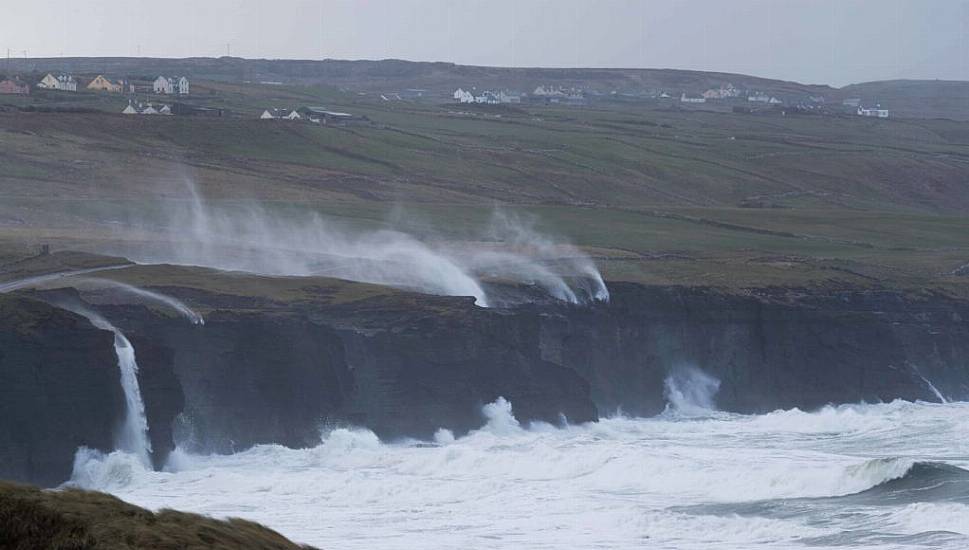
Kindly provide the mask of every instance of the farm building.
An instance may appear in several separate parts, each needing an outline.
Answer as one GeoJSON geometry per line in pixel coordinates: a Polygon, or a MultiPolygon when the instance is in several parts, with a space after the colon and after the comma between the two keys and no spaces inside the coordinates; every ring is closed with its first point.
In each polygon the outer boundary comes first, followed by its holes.
{"type": "Polygon", "coordinates": [[[263,120],[271,120],[275,119],[290,120],[300,120],[302,117],[298,111],[299,110],[295,110],[272,108],[274,109],[265,109],[259,118],[263,120]]]}
{"type": "Polygon", "coordinates": [[[348,113],[331,111],[321,107],[304,107],[301,110],[310,120],[325,125],[345,125],[365,122],[369,120],[365,117],[361,117],[348,113]]]}
{"type": "Polygon", "coordinates": [[[205,106],[192,105],[180,102],[176,102],[171,107],[171,112],[173,115],[184,116],[222,117],[227,115],[228,111],[222,108],[209,107],[205,106]]]}
{"type": "Polygon", "coordinates": [[[881,109],[879,105],[875,108],[868,108],[858,107],[857,113],[860,116],[882,118],[889,118],[889,110],[881,109]]]}
{"type": "Polygon", "coordinates": [[[13,79],[8,78],[0,82],[0,94],[9,95],[28,95],[30,91],[29,85],[17,78],[13,79]]]}

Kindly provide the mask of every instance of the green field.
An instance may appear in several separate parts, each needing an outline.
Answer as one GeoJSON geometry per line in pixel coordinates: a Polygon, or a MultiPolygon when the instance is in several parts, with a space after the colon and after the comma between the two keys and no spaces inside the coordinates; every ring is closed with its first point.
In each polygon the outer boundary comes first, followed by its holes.
{"type": "MultiPolygon", "coordinates": [[[[968,277],[952,274],[969,262],[969,124],[944,120],[872,120],[850,117],[684,111],[661,105],[605,103],[589,108],[535,106],[491,107],[393,101],[316,86],[265,86],[205,82],[193,85],[195,103],[229,109],[235,116],[223,118],[121,116],[115,113],[126,100],[81,93],[71,102],[106,109],[104,114],[49,113],[10,111],[0,114],[0,242],[9,255],[23,254],[41,242],[95,251],[104,242],[153,240],[151,225],[169,205],[185,200],[185,180],[193,180],[208,199],[227,203],[258,199],[284,216],[293,209],[312,210],[360,227],[392,226],[461,243],[477,241],[495,208],[533,217],[541,229],[583,247],[594,256],[608,278],[660,283],[704,284],[738,288],[764,285],[897,286],[964,292],[968,277]],[[255,119],[265,107],[291,108],[318,105],[367,117],[370,123],[341,127],[255,119]]],[[[63,98],[45,96],[25,101],[56,107],[63,98]]]]}

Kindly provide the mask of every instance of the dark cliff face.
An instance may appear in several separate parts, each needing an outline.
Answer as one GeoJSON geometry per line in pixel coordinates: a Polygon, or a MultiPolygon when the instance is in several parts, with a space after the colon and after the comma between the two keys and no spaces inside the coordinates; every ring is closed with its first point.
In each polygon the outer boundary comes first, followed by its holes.
{"type": "Polygon", "coordinates": [[[428,438],[439,428],[446,428],[460,434],[482,426],[481,407],[503,396],[514,405],[516,417],[522,422],[539,421],[559,423],[563,416],[574,422],[597,420],[597,411],[589,396],[589,385],[575,371],[540,358],[540,327],[537,316],[529,314],[504,314],[472,307],[455,316],[428,317],[386,330],[373,331],[345,330],[343,334],[347,352],[346,357],[354,384],[353,391],[342,411],[347,419],[367,426],[384,438],[404,436],[428,438]]]}
{"type": "MultiPolygon", "coordinates": [[[[296,447],[316,445],[326,425],[352,424],[370,428],[382,438],[429,437],[440,427],[463,433],[482,425],[481,406],[503,396],[513,403],[519,420],[557,422],[563,416],[580,423],[598,418],[585,381],[571,369],[542,360],[539,354],[540,324],[536,315],[508,315],[473,307],[470,303],[456,315],[414,314],[378,309],[364,312],[291,310],[252,312],[217,311],[207,316],[205,326],[194,326],[132,305],[101,308],[136,343],[150,339],[170,356],[185,402],[175,425],[179,442],[199,452],[232,452],[262,443],[275,443],[296,447]]],[[[152,430],[151,404],[167,401],[139,376],[152,430]]]]}
{"type": "Polygon", "coordinates": [[[721,381],[716,400],[719,409],[740,412],[761,412],[781,408],[815,408],[830,403],[890,401],[896,399],[939,401],[929,382],[950,399],[969,397],[969,303],[936,296],[914,297],[891,291],[848,291],[832,293],[800,293],[789,290],[764,291],[748,295],[726,294],[715,290],[613,284],[611,303],[585,309],[570,308],[544,314],[542,349],[544,358],[573,368],[591,382],[594,400],[603,412],[620,409],[634,415],[654,415],[665,409],[664,381],[671,371],[686,366],[698,367],[721,381]]]}
{"type": "MultiPolygon", "coordinates": [[[[82,296],[126,334],[134,346],[156,467],[162,464],[176,441],[195,452],[232,452],[265,442],[297,447],[316,445],[325,425],[352,424],[370,428],[383,438],[430,437],[440,427],[461,434],[482,425],[481,406],[502,396],[511,401],[519,421],[586,422],[619,409],[634,415],[654,415],[665,409],[664,380],[680,367],[697,367],[721,381],[715,404],[724,411],[755,412],[794,407],[809,409],[832,403],[905,399],[938,400],[936,389],[949,399],[969,399],[969,303],[954,298],[883,291],[812,292],[777,289],[738,294],[715,290],[613,283],[611,303],[580,307],[544,304],[504,309],[480,309],[467,299],[413,295],[376,295],[346,302],[246,300],[228,295],[192,291],[192,304],[210,304],[203,327],[163,310],[92,295],[82,296]]],[[[109,451],[124,409],[111,335],[75,315],[32,300],[7,297],[0,304],[0,440],[13,442],[0,450],[0,475],[50,485],[66,480],[75,448],[82,445],[109,451]]]]}
{"type": "Polygon", "coordinates": [[[74,453],[80,445],[108,452],[113,448],[114,435],[124,414],[124,403],[112,333],[94,328],[82,317],[35,300],[10,296],[0,296],[0,478],[27,481],[49,486],[62,482],[70,476],[74,453]]]}
{"type": "MultiPolygon", "coordinates": [[[[172,367],[186,399],[176,422],[179,440],[192,450],[199,452],[233,452],[261,443],[276,443],[293,447],[309,446],[319,442],[321,425],[341,406],[347,392],[346,370],[341,342],[330,329],[310,324],[299,318],[263,313],[216,312],[208,317],[204,326],[190,325],[181,320],[162,319],[150,316],[138,318],[135,333],[154,338],[157,344],[168,349],[173,359],[172,367]]],[[[144,388],[146,403],[156,399],[144,388]]]]}

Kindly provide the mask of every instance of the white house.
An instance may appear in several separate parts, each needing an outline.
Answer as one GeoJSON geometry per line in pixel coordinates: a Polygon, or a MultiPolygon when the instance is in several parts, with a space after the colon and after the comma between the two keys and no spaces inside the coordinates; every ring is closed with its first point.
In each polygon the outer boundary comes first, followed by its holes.
{"type": "Polygon", "coordinates": [[[489,91],[484,91],[481,95],[474,97],[475,103],[482,104],[496,104],[500,103],[499,94],[495,92],[489,91]]]}
{"type": "Polygon", "coordinates": [[[172,94],[189,95],[189,82],[187,78],[183,76],[179,78],[160,76],[155,79],[152,86],[154,93],[159,94],[174,95],[172,94]]]}
{"type": "Polygon", "coordinates": [[[869,109],[858,107],[857,114],[861,116],[883,118],[889,118],[889,110],[882,109],[878,106],[873,109],[869,109]]]}
{"type": "Polygon", "coordinates": [[[292,110],[282,118],[289,120],[299,120],[303,117],[299,114],[297,110],[292,110]]]}
{"type": "Polygon", "coordinates": [[[138,114],[138,112],[133,106],[130,102],[122,112],[122,114],[129,115],[133,115],[138,114]]]}
{"type": "Polygon", "coordinates": [[[169,94],[169,95],[174,93],[174,84],[172,80],[168,78],[163,76],[158,76],[153,83],[153,89],[154,93],[159,94],[169,94]]]}
{"type": "Polygon", "coordinates": [[[53,74],[49,73],[37,84],[37,88],[75,92],[77,91],[77,83],[71,75],[62,74],[55,77],[53,74]]]}
{"type": "Polygon", "coordinates": [[[259,118],[263,120],[268,120],[276,118],[268,109],[263,111],[259,118]]]}
{"type": "Polygon", "coordinates": [[[453,97],[457,102],[462,103],[475,103],[475,96],[470,92],[459,88],[454,92],[453,97]]]}
{"type": "Polygon", "coordinates": [[[171,109],[169,105],[163,105],[158,111],[159,114],[164,115],[172,115],[172,113],[171,109]]]}
{"type": "Polygon", "coordinates": [[[149,104],[144,110],[142,110],[140,114],[145,115],[154,115],[158,114],[158,112],[153,106],[149,104]]]}
{"type": "Polygon", "coordinates": [[[506,92],[505,90],[501,90],[498,94],[498,98],[500,103],[507,104],[521,104],[521,94],[516,92],[512,93],[506,92]]]}

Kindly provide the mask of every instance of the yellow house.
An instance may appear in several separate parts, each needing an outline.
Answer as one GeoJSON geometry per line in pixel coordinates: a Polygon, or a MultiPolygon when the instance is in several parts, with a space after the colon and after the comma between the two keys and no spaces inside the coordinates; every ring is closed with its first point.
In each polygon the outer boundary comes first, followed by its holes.
{"type": "Polygon", "coordinates": [[[102,75],[99,75],[86,86],[88,90],[113,92],[117,93],[123,91],[123,85],[119,82],[115,83],[106,78],[102,75]]]}

